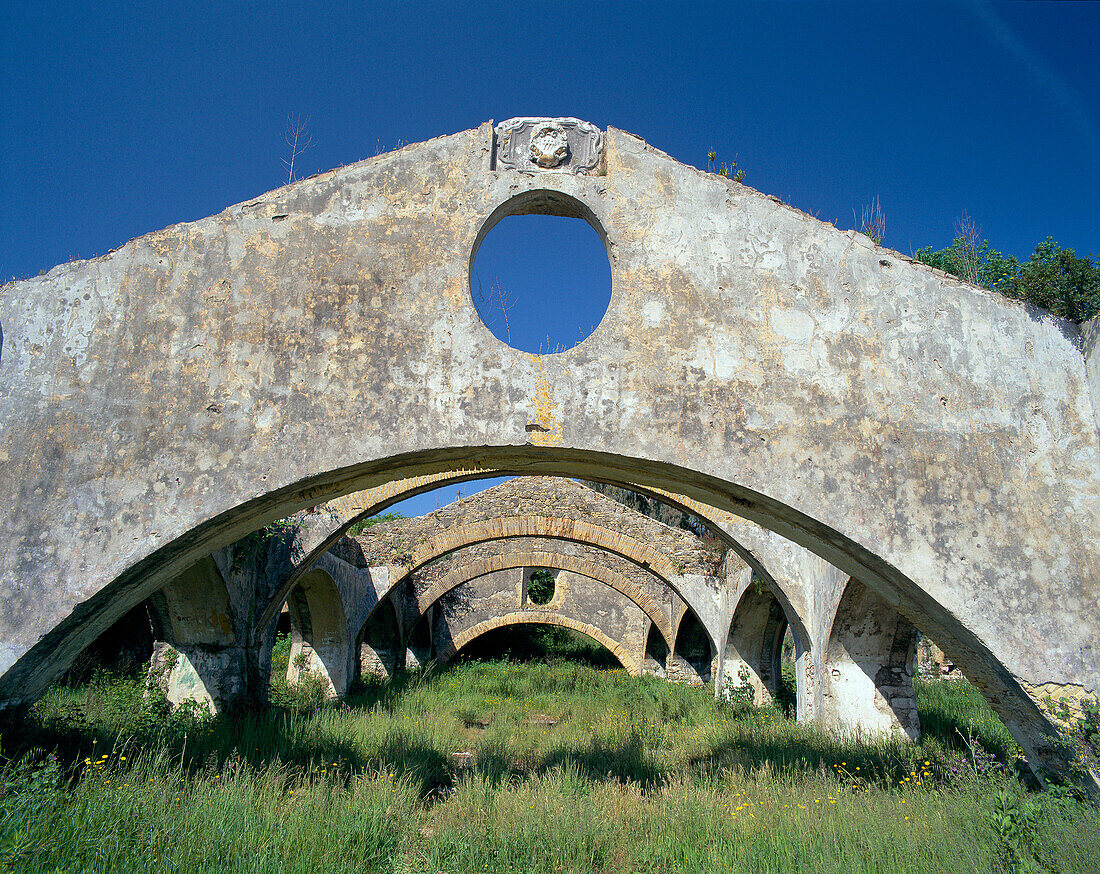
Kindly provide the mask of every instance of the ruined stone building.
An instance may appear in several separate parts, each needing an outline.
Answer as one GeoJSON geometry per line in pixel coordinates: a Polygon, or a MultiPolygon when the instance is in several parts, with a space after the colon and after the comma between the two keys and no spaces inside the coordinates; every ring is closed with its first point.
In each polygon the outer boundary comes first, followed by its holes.
{"type": "Polygon", "coordinates": [[[728,179],[681,164],[629,133],[572,119],[512,119],[429,141],[303,180],[199,220],[143,236],[107,255],[4,286],[0,303],[0,508],[8,541],[0,560],[0,705],[33,701],[99,635],[140,603],[153,603],[158,639],[186,656],[195,691],[222,707],[250,698],[268,682],[272,633],[284,603],[295,616],[300,638],[339,692],[368,661],[447,656],[489,623],[533,617],[600,632],[628,670],[660,670],[717,684],[745,669],[761,696],[775,685],[773,650],[787,628],[796,643],[798,717],[825,725],[917,733],[909,674],[915,629],[929,636],[982,692],[1038,769],[1067,774],[1070,764],[1045,700],[1100,691],[1100,425],[1100,321],[1079,325],[943,274],[728,179]],[[583,219],[604,244],[611,276],[611,303],[592,335],[571,349],[541,356],[514,349],[486,329],[471,299],[470,267],[484,238],[502,218],[533,213],[583,219]],[[506,476],[599,482],[656,500],[704,524],[712,540],[615,509],[576,484],[557,488],[563,499],[539,505],[535,478],[510,487],[535,502],[518,513],[478,512],[477,499],[348,544],[347,527],[409,496],[447,483],[506,476]],[[532,566],[552,570],[560,602],[530,604],[523,581],[532,566]]]}

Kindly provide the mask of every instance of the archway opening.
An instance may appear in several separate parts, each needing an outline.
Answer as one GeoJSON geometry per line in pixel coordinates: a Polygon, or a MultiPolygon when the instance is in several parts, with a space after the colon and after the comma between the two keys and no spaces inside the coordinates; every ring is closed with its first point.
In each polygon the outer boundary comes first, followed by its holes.
{"type": "Polygon", "coordinates": [[[739,600],[727,635],[719,687],[724,694],[750,700],[757,705],[779,703],[782,674],[781,659],[784,636],[788,629],[788,621],[780,602],[762,579],[754,578],[739,600]]]}
{"type": "Polygon", "coordinates": [[[331,577],[322,570],[314,569],[306,573],[286,601],[292,628],[286,675],[288,685],[317,685],[323,687],[327,696],[334,697],[342,696],[347,692],[349,680],[348,629],[341,597],[331,577]]]}
{"type": "Polygon", "coordinates": [[[526,576],[526,598],[529,603],[540,606],[548,604],[553,600],[555,593],[555,581],[556,575],[553,570],[546,568],[532,568],[526,576]]]}
{"type": "Polygon", "coordinates": [[[359,634],[357,650],[359,675],[363,678],[372,677],[383,679],[391,677],[405,666],[405,651],[402,643],[397,613],[392,598],[387,598],[379,604],[364,624],[359,634]]]}
{"type": "Polygon", "coordinates": [[[561,626],[535,623],[525,623],[492,629],[468,642],[458,652],[456,657],[463,660],[482,661],[496,661],[505,659],[518,662],[551,661],[557,660],[579,662],[603,669],[618,669],[623,667],[615,655],[593,638],[579,631],[561,626]]]}
{"type": "Polygon", "coordinates": [[[408,636],[404,657],[406,667],[413,669],[427,665],[434,656],[432,641],[432,626],[434,619],[434,607],[430,607],[417,622],[408,636]]]}
{"type": "Polygon", "coordinates": [[[668,662],[668,678],[675,681],[688,683],[690,685],[707,685],[711,682],[714,655],[711,641],[702,623],[693,611],[689,609],[681,621],[676,636],[672,656],[668,662]]]}
{"type": "Polygon", "coordinates": [[[153,655],[155,639],[148,603],[144,602],[129,611],[102,633],[78,655],[60,681],[62,685],[73,686],[83,685],[102,675],[131,677],[141,675],[153,655]]]}
{"type": "Polygon", "coordinates": [[[797,663],[798,653],[794,636],[790,624],[786,624],[783,636],[780,652],[780,673],[776,693],[776,703],[786,714],[792,714],[796,712],[797,704],[797,663]]]}
{"type": "Polygon", "coordinates": [[[643,672],[663,678],[667,676],[667,663],[669,651],[665,640],[656,624],[651,622],[647,636],[643,662],[643,672]]]}
{"type": "Polygon", "coordinates": [[[485,234],[471,265],[471,296],[481,320],[498,339],[515,349],[540,355],[568,350],[590,336],[605,315],[611,299],[611,271],[606,249],[599,235],[584,219],[556,214],[508,215],[485,234]]]}

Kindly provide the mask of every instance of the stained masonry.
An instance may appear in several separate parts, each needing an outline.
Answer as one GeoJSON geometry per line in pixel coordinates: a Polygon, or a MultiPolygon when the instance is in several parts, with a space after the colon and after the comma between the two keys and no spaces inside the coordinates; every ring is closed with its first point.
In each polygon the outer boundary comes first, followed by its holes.
{"type": "MultiPolygon", "coordinates": [[[[843,232],[735,182],[684,166],[626,132],[543,118],[512,126],[487,124],[295,183],[207,219],[146,235],[105,256],[4,286],[0,300],[0,507],[8,543],[0,558],[0,702],[9,706],[35,697],[102,630],[155,592],[170,589],[178,606],[212,578],[193,569],[271,521],[358,491],[391,498],[420,478],[499,473],[579,477],[672,496],[711,518],[800,626],[806,706],[818,717],[829,702],[820,680],[835,614],[852,579],[933,639],[983,692],[1036,765],[1064,771],[1068,764],[1036,689],[1100,689],[1095,640],[1100,639],[1100,460],[1097,322],[1079,326],[931,270],[854,232],[843,232]],[[528,211],[581,217],[605,240],[612,274],[612,303],[594,334],[567,353],[534,357],[498,342],[478,319],[468,288],[469,265],[486,233],[503,217],[528,211]],[[521,131],[530,138],[506,155],[503,141],[521,131]]],[[[290,578],[254,596],[230,586],[233,613],[214,611],[221,656],[248,665],[262,659],[263,635],[233,621],[254,608],[264,627],[290,578]]],[[[697,610],[704,627],[717,627],[750,581],[738,577],[697,610]]],[[[328,544],[301,537],[291,573],[305,574],[328,544]]],[[[534,522],[509,529],[517,536],[535,536],[534,522]]]]}

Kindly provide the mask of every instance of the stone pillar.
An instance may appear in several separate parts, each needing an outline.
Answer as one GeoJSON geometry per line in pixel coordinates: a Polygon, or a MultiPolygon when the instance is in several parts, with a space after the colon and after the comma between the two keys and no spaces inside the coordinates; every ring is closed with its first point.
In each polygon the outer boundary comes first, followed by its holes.
{"type": "Polygon", "coordinates": [[[156,640],[149,680],[162,689],[173,704],[192,699],[215,713],[266,702],[277,616],[260,629],[256,620],[278,582],[288,570],[289,542],[292,536],[289,530],[257,533],[202,559],[151,597],[149,602],[156,640]]]}
{"type": "Polygon", "coordinates": [[[829,727],[873,734],[903,734],[914,741],[920,738],[920,728],[912,682],[912,667],[917,631],[910,622],[874,592],[852,578],[847,585],[835,615],[820,677],[822,697],[821,721],[829,727]]]}
{"type": "Polygon", "coordinates": [[[719,690],[741,687],[744,682],[753,689],[754,703],[760,705],[772,702],[776,696],[781,678],[781,648],[787,621],[780,603],[772,593],[758,582],[753,584],[744,592],[735,612],[726,641],[722,670],[718,685],[719,690]]]}

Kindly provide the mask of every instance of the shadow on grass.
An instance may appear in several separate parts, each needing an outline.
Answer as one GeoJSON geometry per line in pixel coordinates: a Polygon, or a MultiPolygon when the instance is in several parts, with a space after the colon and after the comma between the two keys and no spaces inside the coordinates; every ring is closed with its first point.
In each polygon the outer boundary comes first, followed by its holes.
{"type": "Polygon", "coordinates": [[[656,764],[648,752],[642,739],[637,733],[632,733],[629,737],[617,744],[607,745],[593,742],[580,749],[560,748],[545,756],[531,770],[537,773],[543,773],[559,767],[570,767],[576,769],[581,775],[594,782],[636,783],[647,789],[663,781],[664,773],[656,764]]]}
{"type": "Polygon", "coordinates": [[[401,671],[397,675],[387,678],[368,676],[355,681],[344,701],[345,706],[354,710],[367,710],[378,708],[388,713],[394,712],[405,697],[437,681],[448,673],[450,666],[439,666],[431,662],[426,668],[414,671],[401,671]]]}
{"type": "MultiPolygon", "coordinates": [[[[53,752],[76,773],[83,759],[115,749],[162,751],[192,773],[236,757],[255,769],[279,763],[303,773],[323,762],[329,773],[394,775],[411,781],[425,798],[470,772],[493,782],[568,766],[594,782],[634,783],[647,788],[662,784],[669,775],[637,732],[616,743],[593,740],[584,746],[558,748],[547,754],[516,760],[503,742],[487,741],[470,750],[438,749],[397,725],[367,747],[338,719],[318,724],[313,715],[328,712],[400,711],[404,698],[448,675],[449,668],[361,684],[346,703],[317,708],[269,707],[249,713],[203,718],[185,711],[169,711],[166,702],[145,700],[143,684],[92,685],[79,690],[63,690],[45,709],[0,713],[0,759],[14,760],[33,750],[53,752]]],[[[721,709],[714,716],[729,729],[706,752],[678,762],[675,770],[714,774],[725,768],[790,774],[828,773],[857,785],[894,786],[924,769],[934,772],[928,782],[952,781],[950,755],[969,752],[967,731],[986,749],[1011,763],[1011,738],[976,691],[969,687],[929,684],[918,686],[918,706],[927,741],[919,746],[897,741],[838,737],[795,724],[776,711],[721,709]]],[[[478,694],[559,691],[583,695],[601,676],[586,666],[555,672],[517,666],[518,673],[477,675],[478,694]]],[[[666,696],[663,687],[642,683],[637,693],[667,726],[700,717],[687,695],[666,696]]]]}
{"type": "MultiPolygon", "coordinates": [[[[60,704],[38,713],[31,707],[0,712],[0,763],[53,752],[64,771],[77,776],[85,759],[107,754],[125,755],[133,762],[138,752],[159,753],[191,774],[218,768],[233,757],[255,770],[274,765],[289,765],[288,778],[323,766],[328,774],[382,774],[411,781],[422,797],[452,784],[457,773],[468,767],[464,761],[419,741],[410,733],[396,727],[368,750],[337,727],[316,724],[311,718],[331,708],[267,707],[248,712],[207,716],[185,709],[172,710],[164,701],[146,700],[138,689],[89,688],[65,695],[60,704]]],[[[374,706],[395,706],[415,680],[366,689],[355,708],[332,704],[332,711],[367,710],[374,706]]],[[[503,756],[477,755],[479,770],[498,779],[509,770],[503,756]]]]}
{"type": "Polygon", "coordinates": [[[970,737],[980,743],[985,750],[1009,762],[1015,755],[1017,746],[1007,729],[973,685],[965,681],[950,680],[938,681],[926,681],[916,680],[914,684],[923,740],[936,740],[945,747],[968,752],[970,737]]]}
{"type": "Polygon", "coordinates": [[[689,758],[689,767],[696,772],[715,773],[729,768],[749,772],[768,770],[790,776],[806,776],[816,774],[828,774],[856,785],[895,785],[924,763],[915,748],[901,743],[847,740],[809,732],[785,737],[781,731],[771,736],[759,730],[713,744],[708,752],[689,758]]]}

